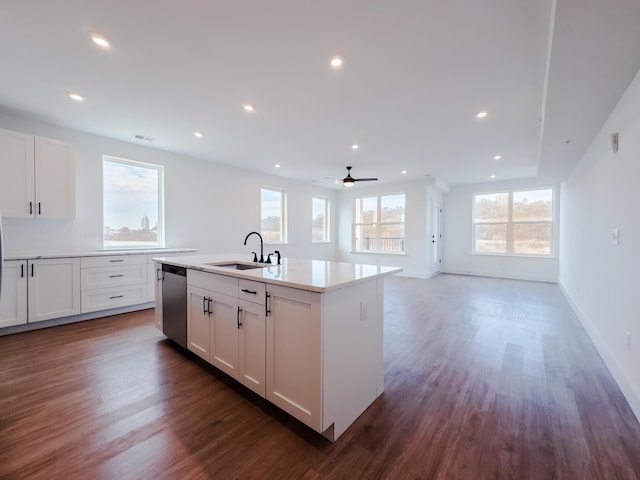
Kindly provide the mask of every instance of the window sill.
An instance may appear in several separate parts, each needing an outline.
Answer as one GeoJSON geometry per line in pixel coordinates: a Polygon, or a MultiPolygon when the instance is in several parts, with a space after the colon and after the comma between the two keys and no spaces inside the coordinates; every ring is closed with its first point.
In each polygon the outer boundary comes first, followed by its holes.
{"type": "Polygon", "coordinates": [[[402,256],[407,256],[407,254],[403,252],[397,252],[399,253],[393,252],[385,252],[365,251],[350,251],[351,254],[362,254],[377,255],[381,255],[402,256]]]}
{"type": "Polygon", "coordinates": [[[315,244],[329,244],[332,242],[328,241],[315,241],[317,242],[312,241],[311,243],[312,245],[315,244]]]}
{"type": "Polygon", "coordinates": [[[523,254],[497,253],[496,253],[469,252],[470,255],[479,256],[499,257],[522,258],[550,259],[556,259],[559,258],[555,255],[545,255],[523,254]]]}

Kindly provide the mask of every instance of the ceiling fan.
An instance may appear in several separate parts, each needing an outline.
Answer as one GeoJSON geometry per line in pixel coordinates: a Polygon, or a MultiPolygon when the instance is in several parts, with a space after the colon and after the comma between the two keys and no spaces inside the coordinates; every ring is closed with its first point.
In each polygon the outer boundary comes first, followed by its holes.
{"type": "Polygon", "coordinates": [[[353,186],[355,182],[362,181],[376,181],[379,179],[375,178],[353,178],[351,175],[351,171],[352,167],[350,166],[346,166],[347,172],[347,176],[341,181],[343,181],[343,185],[349,187],[353,186]]]}

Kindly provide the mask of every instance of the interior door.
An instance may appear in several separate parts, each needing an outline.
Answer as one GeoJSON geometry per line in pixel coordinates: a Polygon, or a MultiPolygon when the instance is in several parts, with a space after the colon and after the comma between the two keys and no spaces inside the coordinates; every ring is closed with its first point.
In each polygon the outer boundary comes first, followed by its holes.
{"type": "Polygon", "coordinates": [[[431,207],[430,226],[430,271],[432,275],[441,272],[442,260],[442,236],[441,232],[442,226],[442,208],[440,202],[433,202],[431,207]]]}

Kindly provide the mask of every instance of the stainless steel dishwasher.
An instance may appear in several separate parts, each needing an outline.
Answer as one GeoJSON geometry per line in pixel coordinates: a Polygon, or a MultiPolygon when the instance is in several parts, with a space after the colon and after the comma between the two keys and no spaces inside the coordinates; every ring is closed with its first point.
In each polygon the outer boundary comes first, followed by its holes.
{"type": "Polygon", "coordinates": [[[166,264],[162,264],[162,309],[163,333],[170,339],[184,348],[187,348],[187,287],[186,268],[166,264]]]}

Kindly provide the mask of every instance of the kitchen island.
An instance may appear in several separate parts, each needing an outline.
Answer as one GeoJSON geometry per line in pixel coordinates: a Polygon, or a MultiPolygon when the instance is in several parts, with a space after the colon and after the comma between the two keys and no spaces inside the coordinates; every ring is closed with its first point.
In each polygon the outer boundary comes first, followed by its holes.
{"type": "MultiPolygon", "coordinates": [[[[187,348],[205,360],[332,441],[336,440],[383,392],[383,311],[384,277],[399,272],[401,268],[284,258],[281,265],[246,262],[246,255],[228,254],[154,258],[157,263],[187,269],[187,348]]],[[[157,315],[161,316],[162,308],[156,308],[157,315]]],[[[160,326],[164,319],[158,318],[157,322],[160,326]]]]}

